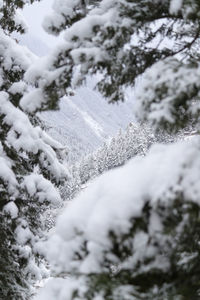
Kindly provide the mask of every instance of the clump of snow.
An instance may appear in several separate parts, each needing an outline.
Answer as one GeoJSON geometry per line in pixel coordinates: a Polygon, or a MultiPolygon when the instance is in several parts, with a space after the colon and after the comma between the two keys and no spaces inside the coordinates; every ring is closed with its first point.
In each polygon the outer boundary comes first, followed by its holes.
{"type": "Polygon", "coordinates": [[[170,6],[169,10],[171,14],[177,14],[180,10],[182,6],[183,2],[183,0],[171,0],[170,5],[170,6]]]}
{"type": "Polygon", "coordinates": [[[55,0],[57,1],[54,1],[52,9],[53,8],[57,13],[64,14],[65,16],[69,15],[70,16],[72,14],[73,10],[80,2],[80,0],[68,0],[64,1],[60,0],[55,0]]]}
{"type": "Polygon", "coordinates": [[[36,154],[41,150],[41,163],[53,174],[57,178],[67,177],[67,172],[65,167],[57,160],[57,155],[51,146],[53,146],[56,150],[63,149],[63,146],[59,145],[58,141],[52,145],[52,139],[47,137],[39,127],[33,127],[30,122],[28,118],[20,109],[15,107],[9,100],[8,96],[5,92],[1,92],[0,103],[0,113],[5,115],[4,122],[6,122],[11,128],[7,136],[7,140],[15,149],[27,151],[28,153],[32,153],[36,154]]]}
{"type": "Polygon", "coordinates": [[[26,94],[22,97],[20,101],[20,105],[23,109],[25,111],[30,112],[28,113],[34,112],[39,109],[40,109],[43,101],[44,101],[44,97],[41,89],[36,89],[26,94]]]}
{"type": "Polygon", "coordinates": [[[6,70],[12,69],[12,66],[16,65],[15,66],[22,69],[22,70],[26,70],[31,64],[35,59],[35,56],[25,47],[19,45],[13,40],[4,33],[2,29],[0,29],[1,44],[0,45],[0,55],[3,57],[1,66],[6,70]]]}
{"type": "Polygon", "coordinates": [[[50,202],[55,205],[59,204],[61,200],[60,195],[58,191],[52,184],[49,180],[45,179],[42,175],[36,174],[32,174],[24,177],[23,186],[31,197],[36,196],[38,199],[40,203],[46,201],[50,202]]]}
{"type": "Polygon", "coordinates": [[[14,20],[17,27],[19,27],[23,28],[24,32],[27,32],[28,30],[28,26],[22,13],[20,10],[17,10],[15,13],[14,20]]]}
{"type": "MultiPolygon", "coordinates": [[[[64,279],[60,278],[56,278],[56,279],[49,279],[46,285],[46,289],[41,289],[40,293],[33,299],[36,300],[40,300],[44,299],[53,300],[57,299],[62,300],[68,300],[72,299],[73,295],[75,289],[79,288],[82,298],[78,298],[80,299],[84,299],[85,286],[86,282],[82,279],[75,279],[68,278],[64,279]]],[[[95,300],[104,300],[102,299],[92,299],[95,300]]]]}
{"type": "Polygon", "coordinates": [[[185,64],[174,58],[170,58],[157,62],[145,72],[140,83],[136,89],[135,96],[134,111],[139,120],[145,121],[143,120],[149,121],[159,127],[162,122],[173,125],[177,124],[177,118],[182,119],[185,115],[193,113],[193,117],[198,112],[199,106],[198,102],[194,102],[191,108],[189,101],[185,102],[185,95],[192,100],[197,94],[197,86],[199,86],[200,67],[198,64],[197,66],[185,64]]]}
{"type": "Polygon", "coordinates": [[[73,17],[75,14],[76,9],[80,9],[83,5],[83,2],[79,0],[64,0],[66,1],[59,0],[55,0],[53,4],[53,11],[52,15],[45,17],[43,24],[44,29],[49,33],[56,35],[60,32],[59,28],[62,28],[62,25],[65,24],[66,17],[67,18],[73,18],[73,17]],[[52,28],[55,28],[59,31],[52,30],[52,28]]]}
{"type": "Polygon", "coordinates": [[[24,226],[24,224],[20,225],[18,225],[15,231],[16,237],[16,239],[19,244],[20,245],[24,245],[30,240],[33,238],[33,234],[30,230],[28,226],[24,226]]]}
{"type": "MultiPolygon", "coordinates": [[[[93,14],[89,15],[78,22],[73,24],[70,28],[65,31],[65,38],[69,43],[72,42],[74,37],[78,37],[78,41],[82,41],[86,38],[88,38],[88,41],[93,35],[93,28],[96,26],[103,26],[107,27],[110,25],[111,19],[114,23],[116,21],[117,13],[116,9],[114,8],[110,8],[107,13],[105,13],[101,15],[95,14],[94,10],[93,14]]],[[[91,45],[92,47],[92,42],[91,45]]]]}
{"type": "Polygon", "coordinates": [[[56,36],[59,34],[57,31],[52,31],[51,28],[56,27],[56,28],[60,28],[61,27],[64,22],[65,24],[65,20],[64,16],[63,16],[59,14],[54,13],[53,19],[51,16],[46,16],[43,21],[42,25],[46,32],[52,34],[56,36]]]}
{"type": "Polygon", "coordinates": [[[12,94],[14,95],[17,94],[22,94],[26,91],[27,87],[25,83],[26,82],[21,81],[19,82],[14,82],[11,86],[8,91],[12,94]]]}
{"type": "Polygon", "coordinates": [[[1,164],[0,173],[0,177],[7,185],[8,191],[11,196],[16,197],[18,193],[17,190],[18,183],[15,175],[12,169],[12,163],[8,157],[7,156],[3,149],[2,143],[0,141],[0,166],[1,164]]]}
{"type": "Polygon", "coordinates": [[[13,219],[17,218],[18,214],[18,210],[19,211],[15,203],[13,202],[15,201],[11,201],[5,205],[3,209],[3,211],[6,215],[7,214],[13,219]]]}

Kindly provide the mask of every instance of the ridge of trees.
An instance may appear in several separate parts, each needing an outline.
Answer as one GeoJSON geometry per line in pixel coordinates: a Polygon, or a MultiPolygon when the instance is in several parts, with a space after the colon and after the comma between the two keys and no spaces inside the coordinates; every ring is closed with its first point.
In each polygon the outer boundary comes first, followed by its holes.
{"type": "Polygon", "coordinates": [[[87,182],[95,178],[101,174],[111,169],[122,166],[130,159],[138,155],[142,156],[146,155],[148,150],[151,146],[157,142],[162,143],[171,143],[184,138],[184,134],[180,132],[176,135],[171,135],[161,132],[154,134],[148,125],[138,125],[130,122],[125,131],[119,130],[118,134],[114,137],[105,143],[96,151],[83,157],[80,161],[73,163],[69,168],[71,176],[67,183],[65,182],[64,186],[61,188],[64,198],[73,198],[76,193],[82,188],[82,185],[87,184],[87,182]]]}

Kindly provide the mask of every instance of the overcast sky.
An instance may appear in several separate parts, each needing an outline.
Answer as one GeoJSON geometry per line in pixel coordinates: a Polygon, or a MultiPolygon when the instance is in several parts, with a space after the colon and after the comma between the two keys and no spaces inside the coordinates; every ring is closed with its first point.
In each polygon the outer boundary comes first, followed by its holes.
{"type": "Polygon", "coordinates": [[[42,27],[42,22],[45,15],[49,15],[51,13],[51,9],[53,2],[53,0],[43,0],[40,2],[35,2],[34,4],[30,5],[26,5],[26,6],[23,11],[24,16],[27,23],[29,27],[29,34],[33,35],[39,39],[40,39],[45,43],[51,48],[54,46],[58,39],[55,37],[46,33],[42,27]]]}

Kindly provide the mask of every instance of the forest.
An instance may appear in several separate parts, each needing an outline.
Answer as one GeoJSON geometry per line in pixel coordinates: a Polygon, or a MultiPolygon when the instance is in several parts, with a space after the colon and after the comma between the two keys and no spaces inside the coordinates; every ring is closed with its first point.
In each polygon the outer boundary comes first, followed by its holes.
{"type": "MultiPolygon", "coordinates": [[[[26,5],[32,5],[40,0],[0,0],[0,206],[0,300],[7,300],[154,300],[195,300],[200,299],[200,141],[199,97],[200,93],[200,2],[196,0],[54,0],[51,14],[43,19],[43,29],[60,39],[52,51],[41,57],[37,56],[21,44],[15,34],[24,35],[28,29],[21,13],[26,5]],[[96,150],[78,157],[78,146],[74,138],[75,153],[52,134],[48,122],[41,117],[43,113],[62,110],[61,101],[73,96],[80,87],[86,86],[91,78],[96,82],[93,87],[110,106],[127,102],[127,95],[133,102],[133,121],[129,122],[125,130],[119,130],[115,136],[106,136],[103,143],[96,150]]],[[[86,120],[100,137],[101,129],[98,125],[97,119],[103,105],[99,104],[96,119],[84,114],[86,120]]],[[[114,119],[110,111],[107,119],[114,119]]],[[[73,124],[74,115],[69,118],[73,124]]]]}

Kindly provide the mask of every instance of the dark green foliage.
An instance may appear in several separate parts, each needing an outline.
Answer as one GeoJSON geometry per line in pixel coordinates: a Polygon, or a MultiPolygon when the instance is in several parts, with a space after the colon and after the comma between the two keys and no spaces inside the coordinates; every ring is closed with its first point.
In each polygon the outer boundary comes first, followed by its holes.
{"type": "MultiPolygon", "coordinates": [[[[52,32],[54,32],[66,30],[66,35],[67,45],[52,58],[48,71],[52,72],[53,68],[61,71],[57,78],[48,83],[46,88],[42,87],[44,94],[48,96],[50,101],[56,102],[61,96],[66,94],[73,84],[82,84],[87,75],[99,73],[103,75],[97,85],[102,94],[111,102],[113,101],[124,100],[124,91],[127,86],[134,86],[136,78],[155,63],[168,57],[175,57],[178,55],[186,60],[194,61],[199,58],[199,34],[200,30],[199,25],[199,1],[184,1],[183,8],[176,12],[170,12],[170,1],[151,1],[147,0],[137,1],[127,1],[111,1],[108,5],[103,1],[98,1],[93,5],[88,4],[87,9],[83,9],[84,6],[82,1],[78,1],[71,17],[63,13],[62,17],[65,17],[65,23],[56,29],[52,27],[52,32]],[[112,10],[115,10],[117,15],[110,24],[98,22],[98,19],[110,11],[112,15],[112,10]],[[79,75],[74,82],[72,79],[77,69],[79,65],[79,75]],[[88,21],[86,33],[81,34],[81,30],[88,21]],[[72,35],[70,29],[77,28],[80,26],[80,33],[76,30],[72,35]],[[94,16],[96,16],[97,21],[90,24],[90,19],[94,16]],[[73,51],[75,48],[79,53],[74,56],[73,51]],[[100,11],[94,10],[100,6],[100,11]],[[92,53],[93,46],[96,50],[92,53]],[[96,59],[99,54],[101,59],[96,59]],[[71,27],[68,32],[67,27],[71,27]]],[[[188,96],[193,99],[195,94],[188,96]]],[[[177,105],[182,108],[182,102],[177,105]]]]}
{"type": "MultiPolygon", "coordinates": [[[[72,232],[70,238],[61,231],[63,218],[60,222],[57,234],[63,240],[67,259],[72,258],[65,266],[64,253],[61,260],[55,260],[58,266],[63,261],[62,270],[71,271],[71,278],[78,282],[82,280],[85,290],[76,285],[72,296],[68,295],[69,299],[133,300],[140,299],[195,300],[200,298],[200,268],[199,259],[200,255],[199,236],[200,226],[199,187],[199,138],[192,142],[160,148],[155,147],[145,159],[139,158],[132,162],[139,174],[131,173],[134,189],[131,200],[142,202],[142,212],[134,211],[130,200],[129,205],[133,216],[122,219],[120,213],[115,215],[109,207],[105,205],[107,197],[118,197],[117,193],[110,193],[109,188],[104,192],[101,180],[97,189],[88,194],[88,198],[96,197],[97,205],[91,204],[83,197],[86,202],[86,208],[79,223],[72,208],[73,217],[66,215],[66,228],[71,228],[72,232]],[[91,227],[94,216],[98,217],[98,206],[102,217],[102,223],[97,217],[98,231],[96,240],[91,227]],[[105,233],[105,240],[97,239],[100,234],[109,227],[110,221],[112,225],[108,237],[105,233]],[[81,272],[92,256],[93,271],[81,272]],[[108,221],[108,227],[104,227],[104,215],[112,218],[108,221]],[[98,257],[95,257],[93,247],[98,247],[98,257]],[[103,213],[101,199],[106,208],[103,213]],[[114,221],[116,216],[121,224],[114,221]],[[147,184],[140,184],[145,179],[147,184]],[[139,161],[144,170],[139,167],[139,161]],[[139,187],[135,186],[134,182],[138,183],[139,187]],[[87,205],[91,208],[90,212],[87,205]]],[[[136,78],[141,75],[142,85],[138,84],[140,89],[136,96],[136,111],[138,119],[142,121],[150,121],[158,133],[158,139],[162,140],[162,131],[169,133],[185,129],[192,125],[199,130],[199,100],[200,95],[199,74],[200,1],[194,0],[183,0],[178,9],[173,8],[174,1],[128,0],[120,1],[98,2],[99,10],[91,9],[76,20],[76,10],[69,24],[70,29],[66,30],[66,45],[52,58],[47,70],[51,75],[52,69],[60,70],[58,77],[49,83],[49,94],[38,80],[39,88],[50,98],[52,93],[54,102],[73,85],[81,84],[88,75],[101,73],[100,80],[97,85],[100,91],[111,101],[124,100],[124,91],[127,86],[134,86],[136,78]],[[86,23],[86,33],[81,30],[86,23]]],[[[106,158],[105,167],[96,168],[97,173],[109,168],[106,158]]],[[[126,190],[123,198],[120,194],[121,205],[126,204],[126,190]]],[[[82,169],[83,178],[88,167],[86,162],[82,169]]],[[[83,181],[88,179],[88,172],[83,181]]],[[[78,207],[78,199],[74,207],[78,207]]]]}
{"type": "Polygon", "coordinates": [[[4,30],[9,34],[12,32],[16,31],[17,32],[24,33],[25,31],[25,30],[22,25],[16,23],[14,18],[15,18],[16,9],[22,9],[26,3],[32,4],[35,1],[41,1],[39,0],[31,0],[25,1],[27,0],[3,0],[3,6],[4,7],[0,8],[0,12],[4,15],[3,16],[0,20],[0,27],[4,30]]]}
{"type": "Polygon", "coordinates": [[[10,218],[6,218],[4,214],[0,213],[0,224],[1,228],[0,235],[0,265],[1,265],[0,270],[0,297],[2,300],[7,299],[12,299],[14,300],[21,299],[25,300],[28,295],[27,291],[29,288],[26,281],[22,275],[21,277],[21,268],[19,263],[19,259],[16,253],[13,253],[12,245],[15,241],[12,229],[14,228],[12,222],[10,218]]]}
{"type": "MultiPolygon", "coordinates": [[[[85,282],[87,289],[84,295],[85,299],[92,300],[97,295],[103,295],[103,299],[109,300],[136,299],[154,299],[159,300],[163,299],[172,300],[179,299],[183,300],[192,299],[198,299],[200,290],[199,285],[200,262],[199,264],[200,248],[199,244],[200,236],[200,210],[199,205],[189,202],[182,205],[182,195],[178,195],[181,197],[174,200],[172,206],[165,205],[163,200],[154,207],[150,206],[148,200],[144,205],[143,211],[140,217],[134,217],[131,221],[131,226],[128,234],[118,235],[111,231],[110,238],[113,248],[104,253],[104,271],[94,274],[91,273],[87,275],[81,274],[76,274],[77,278],[85,277],[85,282]],[[144,245],[144,249],[141,249],[141,257],[138,257],[139,253],[136,253],[133,242],[138,233],[141,235],[141,240],[145,236],[146,241],[144,245]],[[163,227],[161,231],[159,227],[152,235],[150,227],[151,218],[156,215],[160,218],[163,227]],[[152,254],[150,248],[154,249],[152,254]],[[116,261],[115,266],[113,261],[116,261]]],[[[81,262],[88,254],[86,248],[82,247],[81,252],[83,257],[77,257],[81,262]]],[[[75,294],[82,299],[78,289],[75,294]]]]}
{"type": "MultiPolygon", "coordinates": [[[[5,0],[0,10],[2,16],[0,20],[0,90],[0,162],[1,166],[0,179],[0,284],[0,300],[25,300],[30,299],[30,289],[36,279],[42,259],[38,254],[34,247],[36,242],[43,236],[44,226],[44,219],[42,215],[49,204],[49,199],[47,195],[41,200],[39,195],[44,192],[43,187],[37,187],[37,184],[32,177],[33,193],[30,192],[25,182],[27,176],[39,176],[41,182],[45,178],[50,179],[58,184],[62,176],[61,174],[55,174],[51,165],[52,161],[58,163],[58,171],[61,166],[57,159],[55,151],[59,152],[58,144],[51,145],[52,141],[46,141],[47,137],[44,137],[38,119],[33,113],[30,118],[25,114],[20,106],[20,100],[27,90],[27,85],[23,79],[25,72],[30,65],[30,60],[31,54],[27,55],[14,39],[9,36],[14,32],[18,32],[23,33],[25,29],[22,24],[15,20],[16,10],[23,7],[26,3],[33,3],[34,1],[23,1],[17,0],[15,1],[5,0]],[[27,145],[32,144],[32,148],[27,145]]],[[[43,181],[49,184],[51,182],[43,181]]]]}

